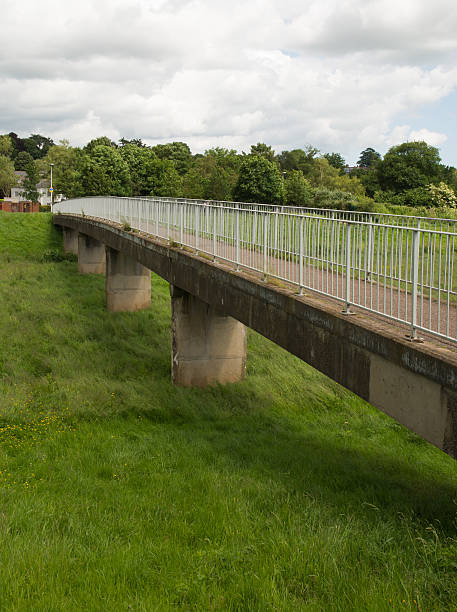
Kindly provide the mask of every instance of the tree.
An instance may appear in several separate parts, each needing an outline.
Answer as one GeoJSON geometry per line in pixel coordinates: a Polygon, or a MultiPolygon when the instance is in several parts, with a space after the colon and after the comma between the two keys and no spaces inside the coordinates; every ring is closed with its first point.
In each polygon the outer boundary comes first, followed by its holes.
{"type": "Polygon", "coordinates": [[[227,149],[220,147],[216,147],[205,151],[205,156],[207,156],[216,159],[217,165],[227,170],[233,171],[238,173],[243,158],[233,149],[227,149]]]}
{"type": "Polygon", "coordinates": [[[40,179],[38,169],[36,163],[32,160],[27,166],[25,170],[26,175],[23,181],[23,190],[21,195],[25,200],[29,200],[33,202],[38,202],[39,194],[37,189],[37,185],[40,179]]]}
{"type": "Polygon", "coordinates": [[[373,197],[375,193],[381,189],[379,182],[377,173],[375,167],[367,168],[363,167],[359,167],[352,170],[349,175],[351,179],[357,178],[364,187],[367,196],[373,197]]]}
{"type": "Polygon", "coordinates": [[[182,194],[182,179],[175,167],[172,161],[165,159],[155,159],[151,162],[150,169],[150,174],[149,178],[151,186],[150,195],[153,195],[161,197],[180,197],[182,194]]]}
{"type": "Polygon", "coordinates": [[[376,164],[381,158],[381,155],[372,148],[370,146],[361,152],[360,157],[357,163],[358,166],[362,168],[373,168],[376,164]]]}
{"type": "Polygon", "coordinates": [[[338,170],[343,174],[344,170],[346,163],[343,157],[338,153],[328,153],[323,156],[329,163],[332,166],[338,170]]]}
{"type": "Polygon", "coordinates": [[[320,151],[308,144],[305,149],[296,149],[289,151],[283,151],[278,158],[281,170],[284,171],[297,170],[301,170],[303,174],[306,178],[313,165],[313,161],[320,151]]]}
{"type": "Polygon", "coordinates": [[[18,153],[25,150],[24,146],[23,141],[16,133],[12,132],[11,131],[8,135],[10,139],[12,147],[12,150],[10,155],[13,160],[14,160],[18,153]]]}
{"type": "Polygon", "coordinates": [[[307,177],[312,186],[318,188],[325,188],[349,192],[355,195],[364,195],[365,191],[360,181],[356,178],[351,178],[346,175],[340,175],[337,169],[330,165],[326,158],[322,157],[313,160],[313,163],[307,177]]]}
{"type": "Polygon", "coordinates": [[[233,166],[235,160],[230,160],[230,155],[221,154],[221,150],[217,152],[212,150],[205,153],[205,155],[195,159],[192,167],[183,178],[183,193],[185,197],[202,199],[219,200],[231,200],[233,196],[233,190],[236,184],[238,176],[238,172],[233,166]]]}
{"type": "Polygon", "coordinates": [[[310,184],[303,176],[302,172],[298,170],[293,170],[286,174],[285,180],[284,191],[285,195],[284,200],[287,206],[307,206],[310,200],[312,191],[310,184]]]}
{"type": "Polygon", "coordinates": [[[113,148],[118,148],[115,142],[111,140],[106,136],[102,136],[94,139],[88,142],[84,148],[84,152],[91,154],[95,147],[100,146],[100,145],[113,148]]]}
{"type": "Polygon", "coordinates": [[[171,143],[155,145],[152,149],[159,159],[172,161],[178,173],[182,176],[190,169],[192,162],[192,154],[187,144],[183,142],[173,142],[171,143]]]}
{"type": "Polygon", "coordinates": [[[130,175],[128,166],[117,149],[111,146],[100,144],[91,148],[90,153],[85,152],[81,157],[78,170],[78,178],[80,185],[81,195],[110,195],[125,196],[130,195],[130,175]]]}
{"type": "Polygon", "coordinates": [[[407,142],[391,148],[377,165],[377,173],[379,182],[383,190],[389,190],[395,193],[399,193],[406,190],[427,186],[431,182],[440,182],[444,167],[440,163],[441,159],[437,148],[431,146],[422,141],[407,142]]]}
{"type": "Polygon", "coordinates": [[[138,147],[139,147],[143,148],[147,146],[141,141],[143,140],[138,138],[129,140],[122,137],[119,141],[121,147],[123,147],[130,144],[130,145],[134,145],[138,147]]]}
{"type": "Polygon", "coordinates": [[[20,151],[17,155],[14,161],[14,166],[17,171],[22,171],[26,170],[26,168],[33,160],[33,158],[31,154],[27,151],[20,151]]]}
{"type": "Polygon", "coordinates": [[[82,195],[82,188],[78,183],[78,165],[81,154],[80,149],[71,147],[68,140],[61,140],[59,144],[51,147],[45,157],[37,161],[37,165],[41,176],[50,179],[50,166],[54,163],[53,172],[53,186],[56,193],[61,193],[68,198],[82,195]]]}
{"type": "Polygon", "coordinates": [[[259,142],[255,145],[251,145],[251,149],[250,154],[253,155],[257,155],[263,157],[271,162],[275,162],[275,153],[272,148],[264,143],[259,142]]]}
{"type": "Polygon", "coordinates": [[[236,200],[240,201],[264,203],[281,203],[283,196],[283,183],[281,174],[277,166],[266,158],[254,155],[256,156],[246,156],[241,165],[237,183],[234,190],[234,195],[236,200]]]}
{"type": "Polygon", "coordinates": [[[11,139],[6,133],[5,135],[0,135],[0,156],[10,157],[13,149],[13,147],[11,139]]]}
{"type": "Polygon", "coordinates": [[[128,142],[121,147],[119,151],[124,161],[128,164],[130,176],[130,190],[132,195],[141,196],[145,196],[150,194],[153,184],[150,177],[152,173],[153,163],[157,158],[154,152],[151,148],[140,146],[132,142],[128,142]]]}
{"type": "Polygon", "coordinates": [[[6,157],[0,154],[0,193],[5,197],[9,195],[11,188],[15,186],[17,182],[17,178],[15,174],[13,162],[6,157]]]}
{"type": "Polygon", "coordinates": [[[43,158],[54,144],[53,140],[47,137],[43,136],[39,134],[32,134],[31,136],[22,140],[23,150],[27,151],[31,155],[34,160],[43,158]]]}

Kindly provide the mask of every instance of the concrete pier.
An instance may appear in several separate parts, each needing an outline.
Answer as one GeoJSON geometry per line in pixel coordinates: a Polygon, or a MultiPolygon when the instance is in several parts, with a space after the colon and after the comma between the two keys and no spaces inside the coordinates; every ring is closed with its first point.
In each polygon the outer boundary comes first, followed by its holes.
{"type": "Polygon", "coordinates": [[[78,232],[70,228],[63,227],[63,247],[65,253],[72,253],[76,255],[78,254],[78,232]]]}
{"type": "Polygon", "coordinates": [[[84,234],[80,233],[78,239],[78,271],[82,274],[88,274],[92,273],[97,274],[104,274],[106,267],[106,261],[105,246],[99,241],[84,234]]]}
{"type": "Polygon", "coordinates": [[[151,274],[150,270],[141,265],[138,261],[114,249],[106,247],[106,295],[107,309],[110,311],[135,311],[149,307],[151,299],[151,274]]]}
{"type": "Polygon", "coordinates": [[[170,284],[172,311],[172,382],[180,386],[197,386],[202,387],[217,383],[237,382],[244,378],[246,369],[246,329],[243,324],[202,301],[198,298],[170,284]]]}

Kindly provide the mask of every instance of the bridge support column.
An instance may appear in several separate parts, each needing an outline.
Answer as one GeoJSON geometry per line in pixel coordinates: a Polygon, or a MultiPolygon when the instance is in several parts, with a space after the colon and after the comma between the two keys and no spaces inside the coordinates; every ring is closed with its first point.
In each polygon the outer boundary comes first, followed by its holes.
{"type": "Polygon", "coordinates": [[[218,383],[236,382],[244,379],[246,368],[246,329],[243,324],[219,311],[192,295],[170,284],[172,311],[172,382],[180,386],[205,386],[218,383]]]}
{"type": "Polygon", "coordinates": [[[135,259],[111,248],[107,246],[106,251],[106,293],[107,309],[110,311],[134,311],[146,308],[150,305],[151,297],[151,272],[135,259]]]}
{"type": "Polygon", "coordinates": [[[70,228],[63,227],[63,247],[65,253],[72,253],[76,255],[78,254],[78,232],[70,228]]]}
{"type": "Polygon", "coordinates": [[[88,274],[92,273],[97,274],[104,274],[106,267],[106,260],[105,247],[102,243],[95,239],[80,233],[78,239],[78,271],[82,274],[88,274]]]}

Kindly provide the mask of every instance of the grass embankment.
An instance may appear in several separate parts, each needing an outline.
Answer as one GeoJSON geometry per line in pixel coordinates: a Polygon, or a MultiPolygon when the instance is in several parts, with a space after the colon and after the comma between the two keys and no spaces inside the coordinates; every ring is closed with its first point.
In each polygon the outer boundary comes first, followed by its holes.
{"type": "MultiPolygon", "coordinates": [[[[78,275],[75,261],[37,262],[37,250],[23,248],[24,259],[0,263],[0,535],[0,609],[37,611],[112,610],[447,610],[456,609],[456,531],[457,463],[290,355],[254,333],[249,334],[247,379],[239,384],[203,389],[177,389],[170,384],[170,310],[167,284],[154,276],[151,309],[137,313],[107,313],[104,306],[104,277],[78,275]]],[[[44,250],[55,248],[48,216],[16,215],[13,221],[0,215],[2,249],[5,254],[5,222],[14,224],[18,246],[27,240],[44,250]]]]}

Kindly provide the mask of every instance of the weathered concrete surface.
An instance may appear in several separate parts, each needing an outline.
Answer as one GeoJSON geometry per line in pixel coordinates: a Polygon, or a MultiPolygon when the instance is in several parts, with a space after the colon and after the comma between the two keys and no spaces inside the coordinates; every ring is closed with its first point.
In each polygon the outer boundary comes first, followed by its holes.
{"type": "Polygon", "coordinates": [[[172,382],[180,386],[197,386],[202,387],[218,383],[238,382],[246,376],[246,329],[243,324],[196,297],[171,285],[172,325],[172,382]]]}
{"type": "Polygon", "coordinates": [[[143,266],[135,259],[109,247],[106,247],[106,297],[107,309],[110,311],[134,311],[146,308],[150,306],[151,296],[151,271],[143,266]]]}
{"type": "Polygon", "coordinates": [[[69,228],[63,227],[63,244],[64,252],[68,253],[72,253],[76,255],[78,254],[78,232],[69,228]]]}
{"type": "Polygon", "coordinates": [[[104,274],[106,269],[106,257],[104,244],[98,240],[84,233],[79,233],[78,240],[78,271],[82,274],[104,274]]]}
{"type": "Polygon", "coordinates": [[[409,342],[404,336],[404,329],[388,321],[362,312],[352,317],[341,315],[341,303],[313,294],[298,297],[290,290],[269,285],[248,274],[234,273],[233,268],[220,264],[214,264],[204,259],[145,237],[123,231],[120,226],[108,225],[97,220],[66,215],[55,215],[54,220],[56,224],[72,228],[92,236],[101,242],[133,257],[174,285],[250,327],[302,359],[390,415],[457,459],[457,352],[454,347],[432,340],[419,344],[409,342]]]}

